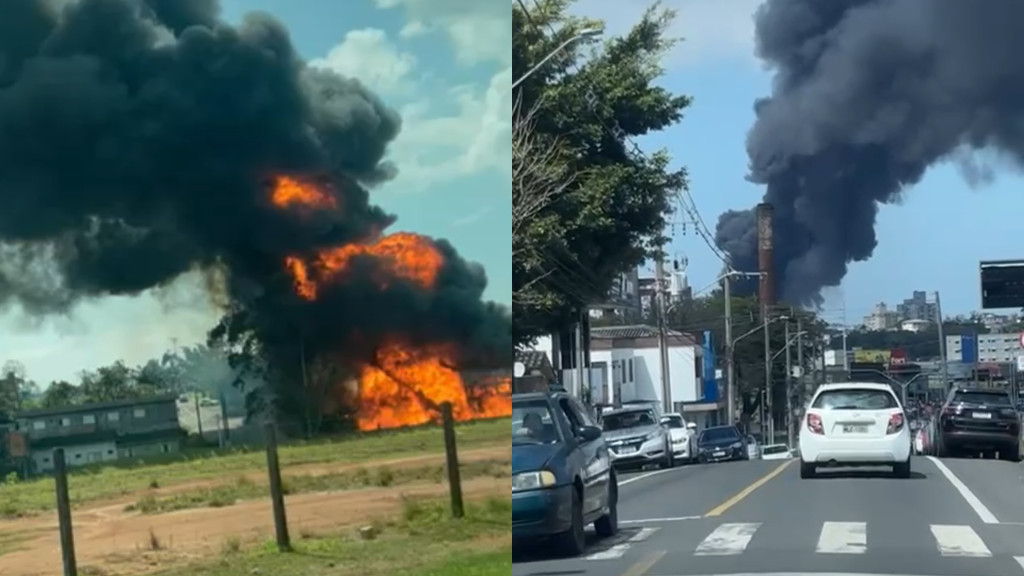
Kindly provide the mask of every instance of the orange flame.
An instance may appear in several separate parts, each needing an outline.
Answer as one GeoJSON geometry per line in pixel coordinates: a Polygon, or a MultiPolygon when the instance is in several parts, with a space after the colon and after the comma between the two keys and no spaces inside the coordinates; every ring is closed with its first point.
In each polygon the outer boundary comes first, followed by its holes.
{"type": "MultiPolygon", "coordinates": [[[[378,350],[376,362],[363,367],[359,376],[357,426],[362,430],[417,425],[439,420],[439,405],[444,402],[452,402],[454,418],[461,421],[477,418],[507,416],[511,414],[511,381],[499,379],[484,386],[466,387],[461,376],[452,366],[453,351],[449,347],[438,345],[415,349],[403,346],[395,342],[378,350]]],[[[320,282],[333,280],[344,274],[358,257],[376,258],[380,266],[380,277],[374,279],[382,290],[395,278],[403,278],[429,290],[435,286],[445,257],[429,238],[413,233],[397,233],[382,237],[377,230],[367,241],[322,250],[310,261],[294,256],[286,257],[284,264],[291,275],[298,295],[307,300],[317,300],[320,282]]],[[[337,208],[337,200],[314,185],[286,177],[278,177],[272,195],[272,202],[279,207],[300,206],[319,209],[337,208]]]]}
{"type": "Polygon", "coordinates": [[[365,366],[359,378],[359,410],[356,425],[362,430],[418,425],[439,420],[439,405],[444,402],[452,402],[454,419],[461,421],[479,418],[507,416],[511,414],[511,381],[503,379],[490,386],[475,386],[468,390],[459,373],[450,366],[451,349],[437,345],[419,349],[410,349],[393,342],[378,351],[376,364],[365,366]]]}
{"type": "Polygon", "coordinates": [[[382,264],[382,275],[375,280],[382,290],[388,287],[390,278],[403,278],[416,283],[425,288],[432,288],[444,263],[444,257],[434,244],[426,237],[411,233],[397,233],[382,237],[372,244],[352,244],[321,251],[310,265],[296,257],[288,257],[285,263],[292,275],[298,294],[308,300],[316,300],[318,285],[315,278],[330,279],[344,274],[356,257],[363,256],[375,258],[382,264]],[[310,273],[312,267],[314,274],[310,273]]]}
{"type": "Polygon", "coordinates": [[[293,206],[300,206],[317,209],[334,209],[338,207],[337,199],[312,183],[300,181],[290,177],[280,176],[275,179],[275,183],[271,198],[272,203],[279,207],[285,208],[293,206]]]}

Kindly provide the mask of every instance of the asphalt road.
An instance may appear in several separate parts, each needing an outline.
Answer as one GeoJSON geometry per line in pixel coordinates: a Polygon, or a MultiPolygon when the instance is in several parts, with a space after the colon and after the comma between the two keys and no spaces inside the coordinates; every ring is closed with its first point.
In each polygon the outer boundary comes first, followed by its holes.
{"type": "Polygon", "coordinates": [[[586,555],[566,560],[535,550],[514,549],[512,576],[701,576],[705,575],[840,576],[880,575],[903,576],[1024,576],[1024,465],[999,461],[920,458],[914,458],[912,479],[893,479],[885,469],[837,470],[812,480],[800,480],[797,461],[755,461],[679,467],[671,470],[625,474],[620,477],[620,534],[603,542],[592,535],[586,555]]]}

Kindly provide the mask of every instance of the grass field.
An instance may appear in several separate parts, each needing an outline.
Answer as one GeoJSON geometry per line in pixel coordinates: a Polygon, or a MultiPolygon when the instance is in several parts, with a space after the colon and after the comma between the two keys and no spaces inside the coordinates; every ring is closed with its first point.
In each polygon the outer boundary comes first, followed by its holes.
{"type": "Polygon", "coordinates": [[[509,574],[511,570],[511,501],[507,495],[468,503],[466,517],[460,520],[451,519],[446,500],[405,500],[400,518],[375,522],[376,538],[367,540],[360,537],[357,530],[325,537],[313,537],[296,541],[293,552],[279,553],[271,542],[251,550],[243,549],[237,541],[225,541],[219,558],[159,573],[159,576],[249,576],[253,574],[289,576],[496,576],[509,574]]]}
{"type": "MultiPolygon", "coordinates": [[[[265,452],[259,448],[191,451],[156,459],[102,465],[72,470],[69,477],[70,497],[75,506],[137,493],[149,489],[218,478],[226,478],[265,469],[265,452]]],[[[282,469],[286,475],[289,466],[329,463],[361,463],[419,456],[443,452],[443,435],[440,427],[422,427],[412,429],[392,430],[282,445],[279,452],[282,469]]],[[[54,481],[47,477],[26,481],[0,483],[0,517],[20,517],[54,509],[54,481]]],[[[460,424],[457,428],[459,450],[508,443],[510,423],[508,418],[460,424]]]]}
{"type": "MultiPolygon", "coordinates": [[[[403,467],[395,469],[385,466],[377,468],[358,468],[351,471],[311,475],[288,476],[283,479],[285,494],[296,494],[377,487],[381,488],[396,487],[417,483],[442,483],[445,478],[445,465],[432,465],[403,467]]],[[[242,475],[236,481],[165,497],[146,495],[127,507],[126,511],[137,511],[147,515],[192,508],[230,506],[241,500],[269,497],[269,489],[266,483],[256,482],[242,475]]],[[[489,459],[460,464],[461,478],[467,480],[482,476],[504,478],[512,476],[510,459],[489,459]]]]}

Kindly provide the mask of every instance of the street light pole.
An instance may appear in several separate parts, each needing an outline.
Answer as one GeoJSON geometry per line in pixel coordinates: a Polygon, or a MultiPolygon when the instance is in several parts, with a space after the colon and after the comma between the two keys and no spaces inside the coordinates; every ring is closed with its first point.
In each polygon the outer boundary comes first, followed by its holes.
{"type": "Polygon", "coordinates": [[[726,358],[726,416],[728,423],[733,423],[737,418],[742,405],[738,407],[735,380],[734,348],[737,341],[750,334],[748,333],[734,340],[733,337],[731,281],[733,276],[738,276],[744,278],[759,277],[761,273],[749,273],[728,269],[722,277],[723,285],[726,358]]]}
{"type": "Polygon", "coordinates": [[[792,362],[790,350],[790,323],[788,318],[784,321],[785,355],[785,365],[786,373],[784,381],[785,402],[786,412],[784,420],[787,430],[787,440],[788,446],[793,447],[793,433],[791,423],[792,404],[791,399],[792,382],[791,378],[792,372],[792,362]]]}
{"type": "Polygon", "coordinates": [[[513,90],[543,66],[555,56],[572,44],[578,41],[598,36],[603,33],[603,29],[599,28],[587,28],[580,31],[574,36],[566,40],[548,54],[538,63],[526,72],[519,79],[515,80],[511,87],[513,90]]]}
{"type": "Polygon", "coordinates": [[[762,432],[763,437],[767,431],[767,443],[774,444],[774,417],[772,409],[772,359],[770,342],[769,313],[769,308],[764,305],[763,312],[764,350],[765,394],[762,403],[762,412],[765,416],[761,418],[762,432]],[[767,430],[764,429],[767,424],[767,430]]]}

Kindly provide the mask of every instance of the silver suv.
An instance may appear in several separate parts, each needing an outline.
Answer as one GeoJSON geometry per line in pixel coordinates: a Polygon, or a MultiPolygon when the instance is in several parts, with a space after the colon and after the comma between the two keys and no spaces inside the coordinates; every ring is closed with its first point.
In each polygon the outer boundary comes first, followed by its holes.
{"type": "Polygon", "coordinates": [[[660,419],[655,409],[648,405],[634,405],[603,412],[602,424],[606,442],[609,447],[613,465],[617,467],[641,467],[651,464],[657,464],[664,468],[669,468],[675,465],[668,428],[660,423],[660,419]]]}

